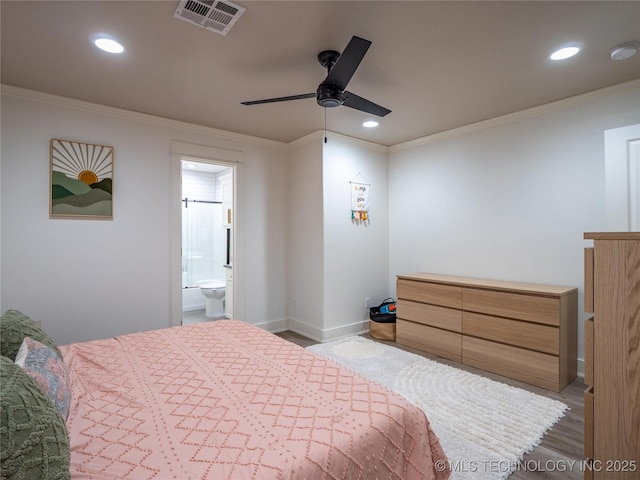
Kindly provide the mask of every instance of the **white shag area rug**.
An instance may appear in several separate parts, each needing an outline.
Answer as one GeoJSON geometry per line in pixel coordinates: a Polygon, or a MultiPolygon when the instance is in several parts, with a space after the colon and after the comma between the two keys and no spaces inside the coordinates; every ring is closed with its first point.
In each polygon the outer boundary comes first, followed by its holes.
{"type": "Polygon", "coordinates": [[[523,455],[539,444],[545,432],[561,418],[569,407],[563,403],[428,359],[363,337],[355,336],[306,348],[331,359],[403,396],[425,412],[448,457],[452,472],[451,479],[497,480],[506,478],[515,470],[523,455]]]}

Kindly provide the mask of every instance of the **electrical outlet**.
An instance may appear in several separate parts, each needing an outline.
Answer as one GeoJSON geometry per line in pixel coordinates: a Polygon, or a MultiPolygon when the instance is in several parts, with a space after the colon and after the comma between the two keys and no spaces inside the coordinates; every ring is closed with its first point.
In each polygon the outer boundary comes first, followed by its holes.
{"type": "Polygon", "coordinates": [[[364,307],[365,309],[370,308],[370,298],[368,297],[367,296],[364,300],[364,307]]]}

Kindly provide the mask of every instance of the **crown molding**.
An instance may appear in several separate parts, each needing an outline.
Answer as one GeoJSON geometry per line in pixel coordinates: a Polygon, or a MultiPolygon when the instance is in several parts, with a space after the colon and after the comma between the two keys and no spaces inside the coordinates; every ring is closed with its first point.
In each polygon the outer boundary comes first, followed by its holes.
{"type": "Polygon", "coordinates": [[[319,130],[306,135],[287,144],[288,150],[295,150],[309,144],[317,142],[322,142],[325,132],[319,130]]]}
{"type": "Polygon", "coordinates": [[[524,110],[467,125],[420,138],[391,146],[388,151],[392,153],[467,134],[523,120],[575,106],[592,102],[604,97],[633,90],[640,90],[640,79],[634,80],[596,90],[524,110]]]}
{"type": "Polygon", "coordinates": [[[389,147],[372,142],[352,137],[337,133],[332,132],[328,132],[328,136],[329,140],[333,138],[339,140],[344,143],[349,143],[355,145],[359,147],[384,153],[389,153],[389,147]]]}
{"type": "Polygon", "coordinates": [[[318,130],[287,144],[292,150],[299,148],[307,144],[320,141],[320,142],[324,142],[325,135],[330,142],[331,139],[338,140],[344,143],[349,143],[359,147],[384,153],[388,153],[389,147],[382,145],[348,136],[330,131],[318,130]]]}
{"type": "Polygon", "coordinates": [[[0,93],[4,96],[24,99],[96,114],[104,115],[116,118],[141,122],[158,126],[178,129],[191,133],[217,137],[228,140],[249,144],[286,150],[288,148],[286,143],[256,137],[203,126],[166,118],[93,103],[8,85],[2,84],[0,93]]]}

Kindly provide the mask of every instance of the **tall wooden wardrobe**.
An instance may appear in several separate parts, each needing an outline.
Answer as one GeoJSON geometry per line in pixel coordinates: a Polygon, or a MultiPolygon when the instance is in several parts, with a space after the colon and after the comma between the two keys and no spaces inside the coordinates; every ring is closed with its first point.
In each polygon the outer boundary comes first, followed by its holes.
{"type": "Polygon", "coordinates": [[[594,313],[593,317],[585,322],[585,383],[589,386],[585,392],[585,426],[584,445],[587,462],[584,479],[628,480],[640,478],[640,232],[607,233],[584,233],[584,239],[593,240],[593,248],[585,248],[585,311],[594,313]]]}

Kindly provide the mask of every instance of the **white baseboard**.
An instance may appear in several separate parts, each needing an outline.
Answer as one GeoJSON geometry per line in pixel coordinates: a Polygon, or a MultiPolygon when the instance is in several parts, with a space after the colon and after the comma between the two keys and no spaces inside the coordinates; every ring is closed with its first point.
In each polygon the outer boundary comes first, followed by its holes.
{"type": "Polygon", "coordinates": [[[284,331],[289,330],[288,323],[288,319],[280,319],[274,320],[254,324],[254,325],[272,333],[278,333],[284,331]]]}
{"type": "Polygon", "coordinates": [[[313,340],[323,343],[334,340],[353,335],[358,335],[368,331],[369,325],[369,320],[357,322],[328,329],[322,329],[297,319],[288,319],[288,329],[294,332],[312,339],[313,340]]]}
{"type": "Polygon", "coordinates": [[[315,341],[322,342],[323,334],[323,330],[316,327],[300,320],[290,318],[288,321],[288,329],[294,332],[309,338],[315,341]]]}
{"type": "Polygon", "coordinates": [[[257,323],[255,325],[263,329],[272,333],[276,333],[289,330],[304,336],[318,342],[323,343],[353,335],[358,335],[368,331],[369,325],[369,320],[357,322],[328,329],[321,329],[315,326],[300,320],[290,318],[288,319],[280,319],[257,323]]]}
{"type": "Polygon", "coordinates": [[[327,342],[354,335],[359,335],[368,331],[369,329],[369,320],[361,321],[346,325],[329,329],[323,330],[323,334],[322,343],[327,342]]]}

